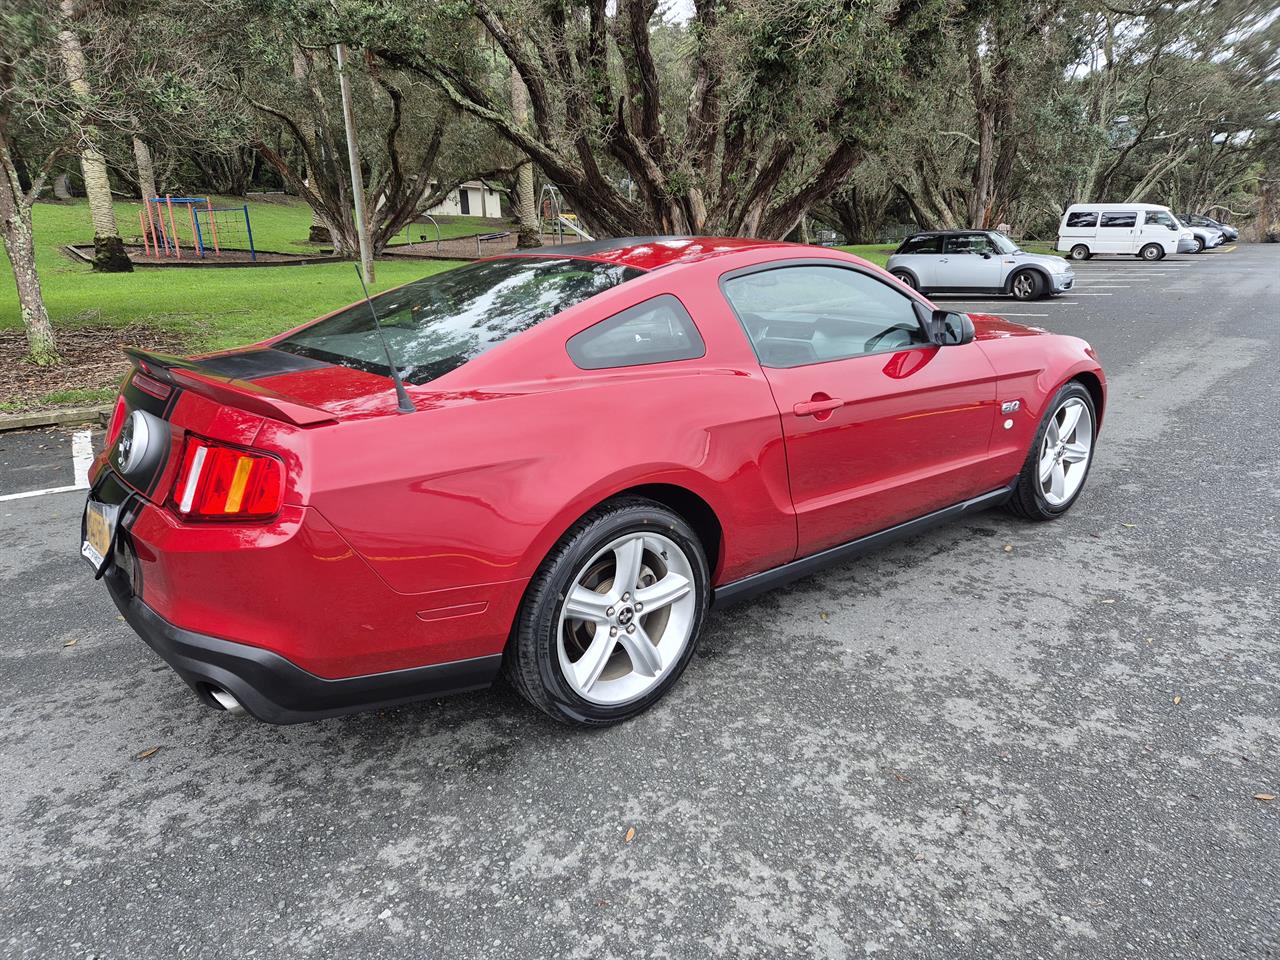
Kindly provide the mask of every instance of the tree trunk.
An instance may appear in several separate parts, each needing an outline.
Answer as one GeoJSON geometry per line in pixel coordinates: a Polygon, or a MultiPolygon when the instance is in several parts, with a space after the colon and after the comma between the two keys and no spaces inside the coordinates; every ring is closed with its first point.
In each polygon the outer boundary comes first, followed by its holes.
{"type": "Polygon", "coordinates": [[[53,331],[43,297],[36,266],[30,204],[20,188],[17,170],[8,144],[0,129],[0,236],[12,268],[18,295],[20,313],[28,345],[28,361],[46,367],[60,362],[53,331]]]}
{"type": "Polygon", "coordinates": [[[81,131],[83,142],[80,160],[94,231],[95,256],[93,263],[94,270],[105,272],[132,272],[133,266],[124,248],[116,222],[106,161],[98,146],[98,130],[90,123],[85,122],[84,112],[92,99],[87,77],[87,64],[79,38],[74,28],[77,11],[77,0],[60,0],[64,24],[58,38],[60,51],[66,72],[68,84],[81,106],[81,131]]]}
{"type": "Polygon", "coordinates": [[[141,138],[135,136],[131,139],[138,172],[140,199],[149,200],[159,195],[156,183],[153,160],[149,147],[141,138]]]}
{"type": "MultiPolygon", "coordinates": [[[[537,223],[533,165],[531,161],[527,161],[517,166],[513,203],[519,227],[517,243],[518,248],[540,247],[542,242],[537,223]]],[[[513,66],[511,70],[511,92],[513,121],[522,128],[528,128],[529,114],[528,94],[517,69],[513,66]]]]}

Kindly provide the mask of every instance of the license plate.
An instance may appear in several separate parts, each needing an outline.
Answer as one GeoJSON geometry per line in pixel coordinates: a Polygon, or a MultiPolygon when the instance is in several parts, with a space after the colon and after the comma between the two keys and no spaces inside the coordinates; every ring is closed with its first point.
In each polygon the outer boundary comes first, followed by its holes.
{"type": "Polygon", "coordinates": [[[106,504],[90,498],[86,503],[82,526],[83,530],[81,554],[90,564],[96,573],[102,573],[111,555],[116,524],[120,508],[119,505],[106,504]]]}

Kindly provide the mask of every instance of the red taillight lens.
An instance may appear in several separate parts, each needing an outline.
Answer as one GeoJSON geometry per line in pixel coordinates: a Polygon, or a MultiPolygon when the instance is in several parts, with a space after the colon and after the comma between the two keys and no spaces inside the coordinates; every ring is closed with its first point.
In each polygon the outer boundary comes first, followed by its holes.
{"type": "Polygon", "coordinates": [[[127,406],[124,398],[121,394],[117,398],[107,432],[104,449],[109,449],[118,437],[123,425],[127,412],[127,406]]]}
{"type": "Polygon", "coordinates": [[[275,457],[215,443],[197,437],[189,437],[184,450],[182,462],[174,488],[173,503],[179,514],[192,519],[259,519],[273,516],[279,511],[283,498],[283,465],[275,457]]]}

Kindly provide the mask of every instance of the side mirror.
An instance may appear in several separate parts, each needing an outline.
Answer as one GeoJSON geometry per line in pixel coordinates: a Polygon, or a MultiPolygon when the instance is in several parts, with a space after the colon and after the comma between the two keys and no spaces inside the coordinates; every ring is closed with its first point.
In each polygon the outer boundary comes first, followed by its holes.
{"type": "Polygon", "coordinates": [[[983,259],[988,260],[992,258],[992,253],[984,251],[981,255],[983,259]]]}
{"type": "Polygon", "coordinates": [[[971,342],[975,337],[975,330],[972,320],[967,314],[940,310],[935,310],[932,315],[930,325],[930,335],[933,342],[941,346],[963,345],[971,342]]]}

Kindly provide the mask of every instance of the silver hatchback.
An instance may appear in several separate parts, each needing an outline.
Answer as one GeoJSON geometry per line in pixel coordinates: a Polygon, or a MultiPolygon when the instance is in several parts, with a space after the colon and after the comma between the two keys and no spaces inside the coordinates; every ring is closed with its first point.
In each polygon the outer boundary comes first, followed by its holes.
{"type": "Polygon", "coordinates": [[[1022,252],[1010,238],[996,231],[935,231],[916,234],[905,240],[888,260],[887,270],[905,284],[924,293],[973,292],[1009,294],[1020,300],[1029,300],[1064,292],[1073,286],[1075,278],[1072,268],[1065,258],[1022,252]]]}

